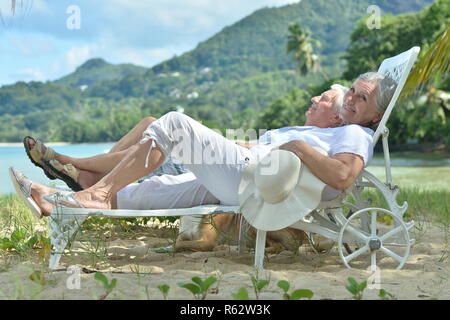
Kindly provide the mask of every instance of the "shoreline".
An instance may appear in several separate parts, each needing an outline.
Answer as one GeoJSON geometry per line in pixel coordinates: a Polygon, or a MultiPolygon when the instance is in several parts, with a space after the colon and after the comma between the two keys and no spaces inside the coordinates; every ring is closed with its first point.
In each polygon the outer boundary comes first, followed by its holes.
{"type": "MultiPolygon", "coordinates": [[[[48,142],[50,143],[45,143],[45,145],[52,146],[57,146],[76,145],[87,144],[91,145],[100,144],[104,144],[115,143],[113,142],[87,142],[82,143],[62,142],[48,142]]],[[[0,142],[0,147],[19,147],[23,146],[23,143],[21,142],[0,142]]]]}

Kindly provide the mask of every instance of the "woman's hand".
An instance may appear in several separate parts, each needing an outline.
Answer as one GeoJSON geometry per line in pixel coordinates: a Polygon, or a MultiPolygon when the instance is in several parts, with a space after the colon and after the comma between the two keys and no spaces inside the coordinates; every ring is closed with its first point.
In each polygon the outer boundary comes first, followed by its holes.
{"type": "Polygon", "coordinates": [[[364,167],[364,162],[361,156],[349,153],[340,153],[330,157],[324,155],[310,146],[306,142],[299,140],[293,140],[278,147],[278,149],[290,151],[297,155],[316,177],[332,187],[339,190],[344,190],[352,185],[352,184],[364,167]]]}
{"type": "Polygon", "coordinates": [[[240,145],[238,146],[244,147],[248,149],[249,149],[255,145],[256,144],[250,144],[249,142],[245,142],[235,141],[235,144],[240,145]]]}

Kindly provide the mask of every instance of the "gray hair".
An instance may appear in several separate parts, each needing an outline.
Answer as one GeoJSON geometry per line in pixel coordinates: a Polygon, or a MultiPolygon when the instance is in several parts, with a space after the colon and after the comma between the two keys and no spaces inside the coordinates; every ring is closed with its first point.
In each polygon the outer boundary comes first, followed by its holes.
{"type": "Polygon", "coordinates": [[[338,94],[337,95],[334,102],[334,108],[336,113],[340,113],[343,107],[344,99],[345,94],[348,92],[349,88],[341,85],[339,84],[333,84],[331,87],[331,89],[337,91],[338,94]]]}
{"type": "Polygon", "coordinates": [[[391,77],[375,72],[368,72],[360,75],[356,80],[362,80],[371,83],[376,84],[376,94],[375,98],[376,108],[379,113],[384,113],[388,106],[392,98],[397,87],[397,83],[391,77]]]}

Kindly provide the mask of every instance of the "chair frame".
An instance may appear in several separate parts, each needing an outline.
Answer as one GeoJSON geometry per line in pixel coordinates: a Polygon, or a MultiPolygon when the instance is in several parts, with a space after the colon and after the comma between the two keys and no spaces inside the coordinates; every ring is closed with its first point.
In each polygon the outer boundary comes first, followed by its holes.
{"type": "MultiPolygon", "coordinates": [[[[399,190],[398,186],[392,183],[392,177],[388,141],[389,131],[386,124],[421,48],[415,47],[392,58],[385,59],[377,72],[390,75],[397,81],[398,85],[393,97],[373,137],[374,147],[381,136],[382,141],[385,165],[386,183],[382,182],[364,169],[352,186],[335,199],[323,203],[306,217],[290,226],[310,233],[314,233],[335,241],[338,246],[339,255],[347,267],[351,268],[350,261],[366,251],[370,251],[370,266],[372,271],[377,268],[376,254],[380,251],[391,257],[399,263],[397,269],[402,268],[409,256],[411,246],[414,242],[409,236],[409,230],[415,225],[413,221],[406,223],[402,218],[408,207],[406,202],[399,206],[396,199],[399,190]],[[370,203],[362,199],[362,193],[365,188],[374,188],[381,192],[388,205],[388,209],[369,207],[370,203]],[[378,237],[376,233],[376,222],[377,212],[391,216],[395,224],[386,238],[378,237]],[[405,254],[400,256],[385,248],[382,244],[389,238],[401,232],[406,240],[405,247],[405,254]],[[350,241],[360,241],[363,247],[346,256],[344,251],[345,244],[350,241]],[[344,217],[343,206],[349,206],[356,210],[350,217],[344,217]],[[355,229],[350,222],[357,217],[361,217],[361,228],[355,229]],[[355,200],[356,204],[347,202],[346,197],[351,194],[355,200]]],[[[53,209],[49,222],[50,236],[52,248],[50,254],[49,269],[56,269],[67,245],[83,222],[90,216],[98,216],[112,218],[134,218],[167,216],[168,217],[190,215],[205,215],[222,213],[239,214],[240,210],[239,206],[204,205],[190,208],[159,210],[108,210],[69,208],[58,207],[53,209]]],[[[257,230],[255,250],[255,268],[263,269],[263,265],[266,235],[266,231],[257,230]]],[[[245,247],[244,235],[249,225],[241,218],[239,241],[239,252],[245,247]]]]}

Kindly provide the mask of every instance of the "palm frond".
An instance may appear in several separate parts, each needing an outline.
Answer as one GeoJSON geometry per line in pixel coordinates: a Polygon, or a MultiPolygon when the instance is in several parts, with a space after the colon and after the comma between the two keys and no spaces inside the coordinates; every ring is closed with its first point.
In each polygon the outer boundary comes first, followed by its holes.
{"type": "Polygon", "coordinates": [[[420,60],[416,64],[410,74],[406,82],[401,95],[406,98],[412,96],[413,94],[433,77],[439,74],[443,74],[449,71],[450,63],[450,26],[443,33],[431,46],[420,60]]]}

